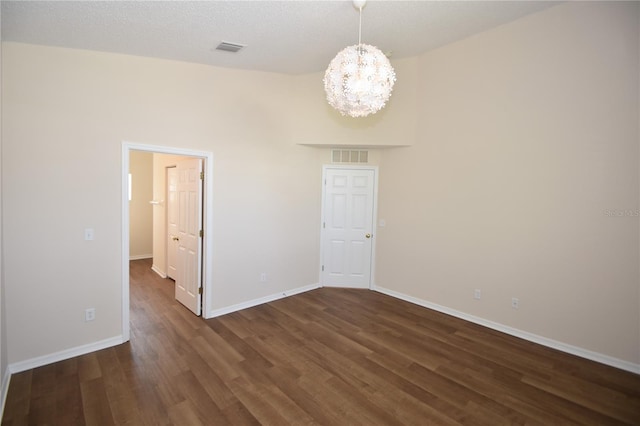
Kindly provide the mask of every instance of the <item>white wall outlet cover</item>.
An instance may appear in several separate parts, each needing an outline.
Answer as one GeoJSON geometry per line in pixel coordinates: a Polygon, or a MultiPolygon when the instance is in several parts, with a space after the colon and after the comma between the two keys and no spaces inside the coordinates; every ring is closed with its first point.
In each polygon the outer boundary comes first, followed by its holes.
{"type": "Polygon", "coordinates": [[[85,322],[91,321],[95,320],[95,308],[89,308],[85,310],[85,322]]]}

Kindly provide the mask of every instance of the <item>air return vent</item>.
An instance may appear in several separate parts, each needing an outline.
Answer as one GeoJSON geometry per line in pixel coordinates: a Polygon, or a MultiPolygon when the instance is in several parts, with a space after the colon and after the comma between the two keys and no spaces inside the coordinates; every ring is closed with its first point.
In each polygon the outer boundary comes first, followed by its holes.
{"type": "Polygon", "coordinates": [[[333,149],[332,152],[332,163],[368,163],[368,151],[364,150],[333,149]]]}
{"type": "Polygon", "coordinates": [[[223,41],[216,48],[216,50],[219,50],[236,53],[246,46],[241,44],[236,43],[232,43],[223,41]]]}

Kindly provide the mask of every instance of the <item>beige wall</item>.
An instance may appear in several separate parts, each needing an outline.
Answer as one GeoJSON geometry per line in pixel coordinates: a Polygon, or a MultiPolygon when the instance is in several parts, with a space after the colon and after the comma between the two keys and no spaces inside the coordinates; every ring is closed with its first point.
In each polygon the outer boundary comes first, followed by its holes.
{"type": "Polygon", "coordinates": [[[639,247],[637,210],[639,206],[638,54],[639,4],[574,2],[553,8],[418,57],[420,80],[418,87],[418,140],[413,147],[385,151],[380,180],[379,218],[386,219],[386,227],[379,230],[376,277],[379,286],[468,314],[636,364],[640,363],[639,247]],[[511,309],[511,297],[520,298],[520,309],[511,309]],[[482,300],[473,300],[474,289],[482,289],[482,300]],[[631,211],[631,216],[611,217],[621,211],[631,211]]]}
{"type": "Polygon", "coordinates": [[[9,361],[13,363],[117,336],[121,333],[121,143],[125,141],[213,152],[214,255],[212,309],[221,308],[318,282],[319,230],[321,163],[319,150],[298,146],[291,142],[291,89],[289,76],[267,73],[238,71],[177,62],[95,52],[5,43],[3,68],[4,144],[3,184],[6,260],[6,283],[9,361]],[[85,324],[82,314],[87,307],[96,307],[96,320],[85,324]],[[83,228],[94,227],[96,240],[89,242],[83,240],[83,228]],[[269,282],[259,283],[260,272],[268,272],[269,282]]]}
{"type": "Polygon", "coordinates": [[[132,179],[132,197],[129,203],[130,220],[129,225],[130,229],[129,240],[130,245],[129,252],[130,258],[145,258],[152,257],[153,249],[153,207],[149,202],[154,199],[153,188],[154,184],[153,165],[153,154],[148,152],[136,151],[131,151],[129,160],[130,172],[132,179]]]}

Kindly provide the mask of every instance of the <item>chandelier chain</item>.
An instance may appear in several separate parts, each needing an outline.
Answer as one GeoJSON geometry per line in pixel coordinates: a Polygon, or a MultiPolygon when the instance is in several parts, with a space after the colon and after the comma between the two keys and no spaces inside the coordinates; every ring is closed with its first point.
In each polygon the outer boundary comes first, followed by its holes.
{"type": "Polygon", "coordinates": [[[359,9],[359,30],[358,45],[359,45],[363,44],[361,42],[362,24],[362,5],[359,9]]]}

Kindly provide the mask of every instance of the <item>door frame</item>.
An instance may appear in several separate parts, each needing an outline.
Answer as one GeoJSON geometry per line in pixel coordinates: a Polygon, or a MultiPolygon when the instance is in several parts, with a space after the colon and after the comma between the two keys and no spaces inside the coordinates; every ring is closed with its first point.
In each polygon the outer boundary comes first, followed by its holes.
{"type": "Polygon", "coordinates": [[[378,166],[368,165],[341,165],[327,164],[322,166],[321,220],[320,223],[320,257],[319,272],[320,276],[319,282],[321,287],[324,287],[324,275],[322,269],[322,265],[324,265],[324,250],[325,246],[324,229],[323,224],[325,220],[324,216],[326,204],[326,186],[327,170],[369,170],[373,171],[374,175],[373,202],[373,216],[372,220],[373,228],[373,235],[371,243],[371,254],[370,275],[368,289],[375,290],[375,260],[377,232],[378,184],[378,174],[379,176],[378,166]]]}
{"type": "Polygon", "coordinates": [[[209,295],[213,294],[213,177],[213,152],[171,147],[141,144],[123,140],[122,145],[121,162],[122,166],[121,177],[122,227],[121,231],[122,251],[122,342],[130,341],[130,294],[129,271],[129,225],[130,221],[129,214],[128,188],[129,158],[131,151],[138,151],[203,158],[205,177],[203,192],[203,229],[204,233],[202,253],[203,259],[202,265],[203,269],[202,274],[203,287],[202,302],[202,317],[206,319],[210,318],[209,295]]]}

